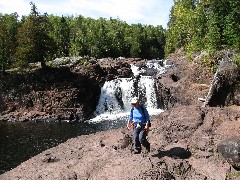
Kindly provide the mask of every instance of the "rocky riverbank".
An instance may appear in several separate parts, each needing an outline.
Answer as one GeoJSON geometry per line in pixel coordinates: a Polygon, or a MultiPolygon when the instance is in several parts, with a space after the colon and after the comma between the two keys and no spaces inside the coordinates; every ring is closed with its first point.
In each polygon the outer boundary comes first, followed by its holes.
{"type": "MultiPolygon", "coordinates": [[[[0,179],[115,179],[208,179],[213,180],[240,179],[240,162],[239,158],[240,134],[240,100],[239,75],[234,65],[229,62],[220,68],[214,76],[196,59],[190,63],[181,51],[180,52],[169,57],[168,63],[174,65],[169,71],[162,75],[156,77],[157,83],[158,99],[165,111],[159,115],[151,117],[152,121],[152,126],[148,136],[151,146],[151,153],[133,154],[132,132],[124,128],[94,134],[70,139],[66,142],[47,150],[23,163],[12,170],[0,175],[0,179]]],[[[111,74],[107,76],[111,79],[111,74]]]]}
{"type": "Polygon", "coordinates": [[[76,138],[70,139],[66,142],[55,147],[47,150],[25,162],[12,170],[0,175],[0,179],[86,179],[183,179],[212,179],[216,180],[233,179],[239,178],[239,171],[233,168],[229,162],[227,162],[217,150],[217,146],[224,140],[234,136],[239,136],[240,122],[239,110],[233,110],[218,108],[202,108],[198,106],[182,106],[165,112],[160,116],[152,117],[152,128],[149,133],[148,138],[151,144],[151,152],[148,154],[133,154],[132,137],[132,132],[124,128],[94,134],[86,136],[80,136],[76,138]]]}

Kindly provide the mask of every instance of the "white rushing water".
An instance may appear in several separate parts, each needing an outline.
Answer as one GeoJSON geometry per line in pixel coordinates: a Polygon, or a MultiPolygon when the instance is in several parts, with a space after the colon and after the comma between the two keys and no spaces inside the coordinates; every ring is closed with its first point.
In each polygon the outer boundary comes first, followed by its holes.
{"type": "Polygon", "coordinates": [[[165,72],[166,68],[165,64],[158,60],[150,60],[152,61],[147,61],[144,68],[140,68],[134,65],[131,65],[132,73],[133,71],[134,77],[132,78],[120,78],[105,82],[104,86],[101,89],[101,93],[98,104],[94,113],[96,117],[90,120],[92,122],[98,122],[104,120],[114,120],[128,117],[130,109],[130,104],[129,102],[132,97],[136,96],[140,97],[141,103],[145,105],[150,115],[154,115],[163,112],[163,110],[158,108],[156,90],[155,86],[155,81],[153,76],[160,73],[161,74],[165,72]]]}

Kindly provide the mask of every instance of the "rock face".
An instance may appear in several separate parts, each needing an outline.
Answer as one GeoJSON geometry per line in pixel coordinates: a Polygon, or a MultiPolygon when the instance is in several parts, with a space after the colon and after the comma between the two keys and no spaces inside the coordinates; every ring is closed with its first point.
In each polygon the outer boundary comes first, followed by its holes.
{"type": "MultiPolygon", "coordinates": [[[[240,179],[239,164],[239,147],[238,141],[240,132],[240,109],[235,100],[230,103],[224,103],[232,106],[223,107],[219,103],[214,107],[203,107],[204,103],[198,100],[198,98],[206,99],[210,88],[213,75],[210,73],[196,61],[188,62],[184,55],[181,53],[170,56],[168,63],[175,65],[164,74],[156,77],[158,92],[158,100],[165,111],[159,115],[151,117],[152,123],[151,130],[148,135],[148,139],[151,145],[151,150],[149,154],[133,154],[133,150],[132,131],[122,128],[70,139],[66,142],[47,150],[23,163],[12,170],[0,175],[0,179],[6,180],[11,179],[117,179],[190,179],[206,179],[213,180],[240,179]]],[[[239,77],[237,77],[235,83],[236,87],[239,87],[239,77]]],[[[235,88],[234,95],[239,96],[239,89],[235,88]]],[[[103,61],[101,67],[105,65],[109,66],[107,61],[103,61]]],[[[79,69],[75,71],[81,72],[83,70],[79,69]]],[[[227,97],[225,102],[229,102],[227,97]]],[[[111,74],[108,78],[112,78],[111,74]]]]}
{"type": "Polygon", "coordinates": [[[203,97],[204,99],[208,92],[211,79],[212,75],[206,68],[201,66],[197,61],[189,62],[188,61],[182,52],[178,54],[174,54],[170,56],[167,62],[171,66],[166,73],[156,76],[158,94],[158,98],[162,109],[167,109],[181,105],[202,105],[202,103],[198,101],[198,97],[203,97]]]}
{"type": "Polygon", "coordinates": [[[240,105],[239,90],[238,91],[239,86],[238,77],[238,70],[237,66],[233,63],[225,60],[222,60],[216,73],[215,74],[209,90],[209,92],[207,96],[205,101],[204,106],[227,106],[233,104],[235,104],[240,105]]]}
{"type": "Polygon", "coordinates": [[[173,54],[169,57],[168,64],[173,66],[164,74],[160,75],[156,77],[157,83],[158,94],[159,102],[161,102],[161,109],[167,109],[181,105],[195,105],[215,107],[221,107],[235,105],[239,106],[240,98],[240,88],[239,71],[237,68],[237,66],[223,56],[217,58],[224,59],[220,61],[219,66],[215,75],[211,74],[208,69],[200,64],[197,59],[189,63],[182,51],[177,54],[173,54]],[[204,104],[198,99],[205,100],[204,104]]]}
{"type": "Polygon", "coordinates": [[[94,110],[100,91],[99,84],[94,80],[80,74],[74,73],[67,67],[60,68],[51,68],[41,69],[25,74],[5,75],[1,81],[2,86],[1,89],[1,113],[6,115],[4,119],[13,120],[19,120],[21,121],[35,119],[57,119],[58,116],[69,117],[73,110],[81,119],[88,116],[94,110]]]}
{"type": "Polygon", "coordinates": [[[131,77],[132,74],[129,63],[115,60],[107,60],[105,59],[98,62],[92,60],[85,64],[71,65],[71,67],[48,67],[44,69],[38,69],[31,72],[23,73],[20,74],[12,73],[1,75],[0,80],[0,120],[8,121],[51,120],[57,121],[66,120],[78,120],[89,119],[95,110],[101,91],[101,87],[106,80],[111,80],[117,77],[131,77]]]}

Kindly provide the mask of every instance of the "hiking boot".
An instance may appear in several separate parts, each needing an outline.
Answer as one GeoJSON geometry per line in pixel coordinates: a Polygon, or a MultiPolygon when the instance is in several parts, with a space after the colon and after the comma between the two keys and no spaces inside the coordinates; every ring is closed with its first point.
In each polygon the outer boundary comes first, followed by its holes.
{"type": "Polygon", "coordinates": [[[141,152],[142,151],[138,149],[134,149],[133,155],[134,154],[140,154],[141,152]]]}
{"type": "Polygon", "coordinates": [[[150,152],[150,144],[146,147],[146,150],[149,154],[150,152]]]}
{"type": "Polygon", "coordinates": [[[150,145],[150,144],[146,146],[148,147],[144,147],[144,154],[150,153],[150,145]]]}

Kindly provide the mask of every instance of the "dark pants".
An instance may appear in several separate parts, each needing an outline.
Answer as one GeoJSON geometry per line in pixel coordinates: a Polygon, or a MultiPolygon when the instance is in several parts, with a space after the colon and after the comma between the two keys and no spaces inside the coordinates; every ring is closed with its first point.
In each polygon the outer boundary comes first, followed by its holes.
{"type": "Polygon", "coordinates": [[[134,135],[134,145],[136,150],[141,151],[141,145],[142,145],[148,150],[150,147],[150,143],[147,141],[146,136],[147,138],[147,133],[144,129],[145,125],[141,125],[141,128],[139,129],[135,128],[138,126],[135,124],[133,129],[134,135]]]}

